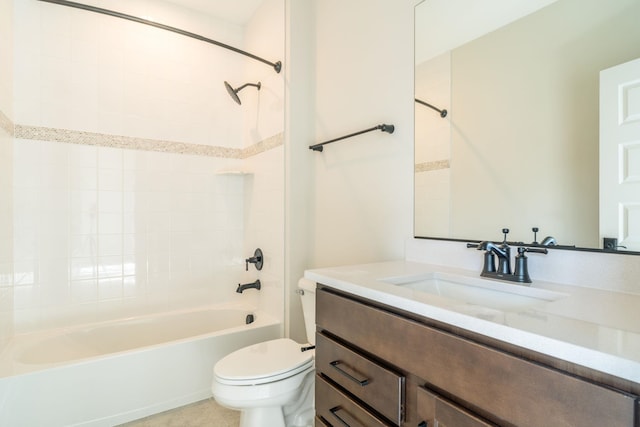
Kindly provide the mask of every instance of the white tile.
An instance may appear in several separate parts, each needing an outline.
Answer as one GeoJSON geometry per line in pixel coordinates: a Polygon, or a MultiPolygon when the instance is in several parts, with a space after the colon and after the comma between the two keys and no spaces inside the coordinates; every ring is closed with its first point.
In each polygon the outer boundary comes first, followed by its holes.
{"type": "Polygon", "coordinates": [[[98,165],[100,169],[115,169],[122,170],[123,166],[124,154],[122,149],[119,149],[107,147],[98,147],[98,165]]]}
{"type": "Polygon", "coordinates": [[[51,188],[42,188],[40,194],[40,211],[46,214],[50,214],[54,212],[67,212],[69,208],[70,196],[70,192],[65,189],[51,188]]]}
{"type": "Polygon", "coordinates": [[[98,191],[98,202],[99,210],[100,214],[107,212],[114,213],[123,213],[123,192],[119,191],[98,191]]]}
{"type": "MultiPolygon", "coordinates": [[[[171,267],[171,252],[156,252],[154,253],[150,253],[148,257],[148,272],[150,278],[158,279],[158,276],[165,276],[166,281],[170,277],[171,267]]],[[[153,284],[153,280],[149,283],[153,284]]]]}
{"type": "Polygon", "coordinates": [[[76,167],[70,167],[69,172],[69,188],[75,190],[97,190],[97,169],[94,167],[86,167],[78,166],[76,167]]]}
{"type": "Polygon", "coordinates": [[[38,256],[42,262],[49,259],[66,259],[69,252],[69,240],[67,229],[66,227],[50,227],[45,229],[45,231],[40,233],[38,237],[38,256]]]}
{"type": "Polygon", "coordinates": [[[121,299],[123,296],[123,282],[121,277],[115,277],[117,278],[99,279],[98,282],[98,296],[99,300],[117,299],[121,299]]]}
{"type": "Polygon", "coordinates": [[[151,255],[167,253],[171,253],[171,242],[172,236],[169,231],[157,231],[159,232],[153,231],[146,234],[147,251],[150,256],[151,255]]]}
{"type": "Polygon", "coordinates": [[[170,233],[172,225],[171,218],[171,214],[168,212],[150,212],[147,216],[147,221],[146,230],[150,233],[170,233]]]}
{"type": "Polygon", "coordinates": [[[71,168],[76,167],[97,168],[97,158],[98,148],[94,146],[90,146],[78,144],[70,144],[68,154],[69,164],[71,168]]]}
{"type": "Polygon", "coordinates": [[[71,236],[69,242],[69,252],[71,258],[84,258],[95,259],[98,252],[98,240],[96,234],[77,234],[71,236]]]}
{"type": "Polygon", "coordinates": [[[14,276],[13,281],[15,286],[38,284],[39,280],[39,264],[37,258],[25,259],[20,260],[16,259],[14,262],[13,271],[14,276]]]}
{"type": "Polygon", "coordinates": [[[96,214],[98,210],[98,192],[94,190],[71,190],[70,193],[70,210],[77,212],[84,212],[96,214]]]}
{"type": "Polygon", "coordinates": [[[123,217],[122,213],[117,213],[101,212],[98,217],[98,230],[100,234],[119,234],[123,232],[123,217]]]}
{"type": "Polygon", "coordinates": [[[69,267],[66,256],[63,257],[46,259],[42,257],[39,264],[40,269],[39,274],[41,284],[45,285],[49,288],[54,285],[62,286],[64,291],[66,292],[67,285],[69,281],[69,267]]]}
{"type": "Polygon", "coordinates": [[[109,278],[120,277],[123,275],[123,260],[122,256],[105,256],[98,258],[97,273],[99,279],[105,278],[109,278]]]}
{"type": "Polygon", "coordinates": [[[129,255],[144,254],[146,245],[146,238],[144,233],[138,234],[124,234],[122,237],[122,251],[123,255],[129,255]]]}
{"type": "Polygon", "coordinates": [[[98,169],[98,190],[119,191],[123,191],[123,173],[121,169],[98,169]]]}
{"type": "Polygon", "coordinates": [[[70,294],[72,303],[80,303],[95,302],[98,297],[98,291],[97,280],[93,279],[88,280],[70,281],[70,294]]]}
{"type": "Polygon", "coordinates": [[[172,210],[171,193],[167,191],[153,191],[145,194],[148,203],[147,207],[149,212],[158,213],[167,213],[172,210]]]}
{"type": "Polygon", "coordinates": [[[36,228],[32,229],[18,229],[13,231],[13,256],[15,260],[35,259],[38,255],[38,241],[36,228]]]}
{"type": "Polygon", "coordinates": [[[70,276],[71,280],[79,280],[96,279],[98,276],[97,261],[97,257],[79,257],[75,258],[72,258],[70,262],[70,276]]]}
{"type": "Polygon", "coordinates": [[[123,235],[119,234],[108,235],[106,234],[99,234],[98,237],[98,256],[102,258],[108,256],[121,256],[123,253],[124,242],[123,241],[123,235]]]}
{"type": "Polygon", "coordinates": [[[39,187],[44,190],[53,189],[64,189],[68,188],[68,171],[65,166],[53,163],[45,163],[40,165],[40,182],[39,187]]]}

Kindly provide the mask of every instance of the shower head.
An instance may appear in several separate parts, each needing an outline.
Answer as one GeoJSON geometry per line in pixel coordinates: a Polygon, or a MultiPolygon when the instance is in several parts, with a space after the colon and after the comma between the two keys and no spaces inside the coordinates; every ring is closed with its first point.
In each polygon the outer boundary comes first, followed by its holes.
{"type": "Polygon", "coordinates": [[[244,88],[248,86],[253,86],[257,88],[259,91],[261,87],[261,83],[259,81],[257,84],[251,83],[247,83],[235,89],[226,81],[224,81],[224,84],[227,90],[227,91],[231,97],[237,104],[241,105],[241,101],[238,95],[238,92],[244,88]]]}

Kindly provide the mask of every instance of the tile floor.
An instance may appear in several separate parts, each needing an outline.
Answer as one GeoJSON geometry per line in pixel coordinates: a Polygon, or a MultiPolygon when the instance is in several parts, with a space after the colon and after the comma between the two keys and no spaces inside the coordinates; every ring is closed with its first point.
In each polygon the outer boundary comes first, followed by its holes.
{"type": "Polygon", "coordinates": [[[223,408],[211,398],[188,405],[154,415],[131,422],[123,424],[119,427],[205,427],[237,427],[239,424],[239,412],[223,408]]]}

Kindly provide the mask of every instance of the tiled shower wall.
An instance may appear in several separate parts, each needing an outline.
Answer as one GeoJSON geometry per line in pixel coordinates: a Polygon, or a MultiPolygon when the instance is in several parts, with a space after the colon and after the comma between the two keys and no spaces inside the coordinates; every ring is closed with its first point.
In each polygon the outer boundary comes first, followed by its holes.
{"type": "MultiPolygon", "coordinates": [[[[244,260],[260,245],[267,255],[267,266],[261,274],[265,287],[263,306],[282,317],[283,257],[283,223],[282,78],[268,67],[256,69],[237,55],[196,40],[104,16],[35,1],[1,2],[14,5],[14,66],[15,72],[13,112],[17,138],[5,144],[13,154],[0,159],[13,167],[12,187],[0,188],[13,216],[5,230],[13,233],[13,240],[2,243],[2,254],[10,253],[11,283],[2,283],[2,314],[10,313],[17,333],[87,321],[236,300],[259,301],[256,293],[235,294],[237,282],[258,278],[258,271],[244,272],[244,260]],[[262,91],[242,91],[243,105],[238,107],[227,95],[222,81],[240,85],[246,79],[262,80],[262,91]]],[[[284,40],[283,15],[281,2],[270,0],[245,28],[158,1],[127,1],[93,2],[99,6],[147,17],[237,46],[269,44],[274,58],[282,55],[284,40]],[[266,34],[251,30],[268,25],[273,30],[266,34]]]]}
{"type": "Polygon", "coordinates": [[[39,141],[19,140],[14,148],[14,314],[18,331],[50,325],[52,321],[73,322],[79,314],[88,321],[139,313],[142,306],[152,311],[227,300],[232,296],[234,283],[242,270],[232,258],[241,256],[243,245],[243,176],[216,175],[216,171],[226,169],[240,161],[39,141]]]}

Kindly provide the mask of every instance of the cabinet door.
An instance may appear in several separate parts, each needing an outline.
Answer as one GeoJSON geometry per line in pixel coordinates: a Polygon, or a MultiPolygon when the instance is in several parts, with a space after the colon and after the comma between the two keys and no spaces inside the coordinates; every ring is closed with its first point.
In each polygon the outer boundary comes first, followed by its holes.
{"type": "Polygon", "coordinates": [[[417,409],[418,419],[421,423],[418,426],[427,427],[493,427],[495,425],[486,421],[464,409],[429,391],[429,390],[420,387],[417,391],[417,409]]]}

